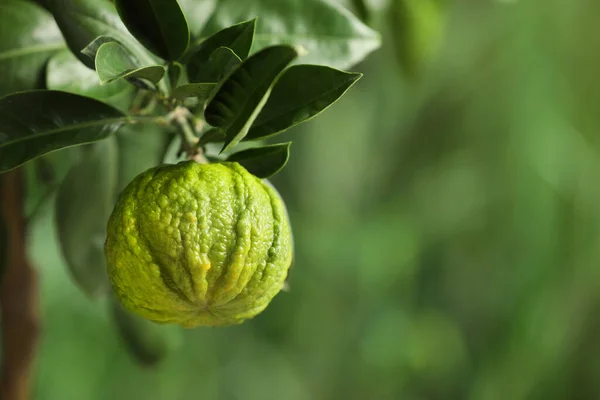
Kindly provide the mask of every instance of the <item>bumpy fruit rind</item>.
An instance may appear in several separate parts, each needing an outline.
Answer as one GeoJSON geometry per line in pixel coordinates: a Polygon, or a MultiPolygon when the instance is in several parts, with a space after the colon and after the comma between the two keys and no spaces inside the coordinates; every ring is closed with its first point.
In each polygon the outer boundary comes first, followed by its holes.
{"type": "Polygon", "coordinates": [[[259,314],[281,289],[292,261],[292,245],[291,232],[284,204],[276,192],[237,163],[198,164],[191,160],[174,165],[164,165],[149,170],[136,177],[122,192],[109,220],[105,248],[108,272],[114,291],[126,309],[157,323],[174,323],[187,327],[200,326],[220,326],[240,323],[259,314]]]}

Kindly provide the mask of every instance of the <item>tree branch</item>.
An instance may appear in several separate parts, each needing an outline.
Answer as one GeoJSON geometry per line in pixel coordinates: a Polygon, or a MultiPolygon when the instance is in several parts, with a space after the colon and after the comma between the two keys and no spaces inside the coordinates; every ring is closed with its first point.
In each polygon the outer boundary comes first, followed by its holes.
{"type": "Polygon", "coordinates": [[[39,324],[38,287],[36,273],[27,259],[26,244],[26,226],[23,205],[23,181],[21,168],[4,174],[0,178],[1,197],[0,202],[1,214],[5,223],[7,232],[7,264],[0,285],[0,309],[2,321],[2,344],[3,348],[2,371],[0,378],[0,398],[4,400],[26,400],[30,398],[31,377],[40,328],[39,324]]]}

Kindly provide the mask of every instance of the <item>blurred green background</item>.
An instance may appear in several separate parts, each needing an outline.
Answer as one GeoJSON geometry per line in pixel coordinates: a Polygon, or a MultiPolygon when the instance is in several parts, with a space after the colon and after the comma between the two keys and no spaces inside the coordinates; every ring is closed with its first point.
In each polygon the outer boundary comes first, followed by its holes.
{"type": "Polygon", "coordinates": [[[37,364],[36,399],[226,399],[394,399],[417,400],[452,399],[486,400],[553,399],[600,399],[600,134],[600,25],[598,0],[447,0],[440,15],[431,17],[434,40],[439,29],[439,46],[414,67],[399,62],[394,40],[403,30],[389,18],[385,2],[372,0],[371,24],[383,34],[383,47],[355,69],[366,76],[338,103],[322,116],[285,134],[294,141],[291,162],[274,181],[288,205],[295,234],[296,255],[288,293],[281,293],[262,315],[237,327],[185,330],[175,349],[155,368],[139,366],[113,328],[108,301],[90,302],[71,281],[57,248],[51,204],[31,230],[32,257],[41,274],[44,335],[37,364]]]}

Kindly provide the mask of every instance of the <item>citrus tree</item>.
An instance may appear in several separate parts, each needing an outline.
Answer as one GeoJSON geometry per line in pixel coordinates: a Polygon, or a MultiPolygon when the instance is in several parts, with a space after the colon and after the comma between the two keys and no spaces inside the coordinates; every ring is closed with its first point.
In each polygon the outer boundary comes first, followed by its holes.
{"type": "Polygon", "coordinates": [[[74,281],[90,298],[111,297],[115,324],[133,354],[143,363],[156,363],[165,352],[173,329],[152,322],[190,326],[237,324],[260,313],[284,286],[292,260],[292,235],[283,201],[267,179],[285,166],[290,154],[290,142],[268,144],[264,141],[318,115],[338,99],[362,76],[358,73],[345,71],[379,46],[379,36],[343,6],[323,0],[42,0],[4,0],[0,6],[0,161],[2,208],[0,223],[0,264],[3,268],[0,296],[4,354],[1,398],[18,399],[27,398],[27,381],[39,325],[35,273],[27,259],[26,226],[50,198],[55,198],[56,226],[65,263],[74,281]]]}

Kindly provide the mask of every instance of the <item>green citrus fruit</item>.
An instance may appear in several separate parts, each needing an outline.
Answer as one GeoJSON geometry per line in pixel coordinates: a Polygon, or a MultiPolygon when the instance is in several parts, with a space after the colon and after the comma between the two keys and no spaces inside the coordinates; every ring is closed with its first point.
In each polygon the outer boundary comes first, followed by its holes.
{"type": "Polygon", "coordinates": [[[237,324],[262,312],[275,295],[281,290],[292,260],[291,232],[284,204],[276,192],[237,163],[198,164],[191,160],[174,165],[164,165],[149,170],[136,177],[122,192],[109,220],[105,248],[108,272],[114,289],[122,304],[130,311],[157,323],[174,323],[189,327],[202,325],[211,326],[237,324]]]}

